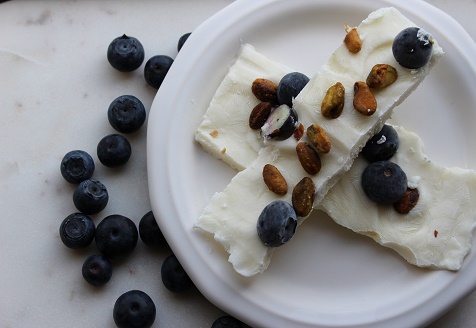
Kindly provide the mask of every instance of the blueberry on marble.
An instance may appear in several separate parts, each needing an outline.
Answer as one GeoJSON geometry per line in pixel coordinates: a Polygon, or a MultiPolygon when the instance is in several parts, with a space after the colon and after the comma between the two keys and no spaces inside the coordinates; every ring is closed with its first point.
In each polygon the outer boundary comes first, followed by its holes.
{"type": "Polygon", "coordinates": [[[116,69],[122,72],[128,72],[133,71],[140,67],[144,60],[145,54],[144,49],[141,43],[135,37],[131,37],[124,34],[123,36],[115,38],[108,47],[107,52],[107,58],[110,64],[116,69]]]}
{"type": "Polygon", "coordinates": [[[261,136],[265,138],[270,138],[276,140],[284,140],[292,136],[296,128],[298,121],[298,116],[296,111],[292,108],[285,104],[277,107],[272,110],[265,123],[261,128],[261,136]]]}
{"type": "Polygon", "coordinates": [[[194,285],[192,281],[180,263],[176,256],[172,254],[167,257],[164,261],[161,268],[161,278],[164,285],[167,289],[175,293],[179,293],[189,289],[193,287],[194,285]]]}
{"type": "Polygon", "coordinates": [[[165,55],[157,55],[150,58],[146,63],[144,69],[144,77],[147,83],[152,87],[156,89],[159,89],[169,70],[172,65],[174,60],[170,57],[165,55]]]}
{"type": "Polygon", "coordinates": [[[264,244],[269,247],[278,247],[288,242],[294,235],[297,225],[297,216],[291,204],[281,200],[276,200],[267,205],[260,214],[257,224],[257,232],[259,237],[264,244]]]}
{"type": "Polygon", "coordinates": [[[191,34],[191,32],[187,33],[186,33],[179,38],[177,46],[177,49],[179,52],[191,34]]]}
{"type": "Polygon", "coordinates": [[[124,136],[117,134],[111,134],[106,136],[100,140],[97,146],[97,155],[100,162],[104,165],[108,167],[117,167],[125,165],[128,161],[131,156],[131,152],[132,152],[130,143],[124,136]]]}
{"type": "Polygon", "coordinates": [[[397,131],[390,125],[384,125],[381,130],[368,141],[364,147],[361,152],[364,157],[367,161],[372,162],[384,160],[388,160],[395,155],[398,149],[399,145],[399,137],[397,131]]]}
{"type": "Polygon", "coordinates": [[[87,258],[83,264],[82,269],[82,275],[85,280],[90,284],[96,286],[102,286],[106,284],[110,280],[112,276],[112,265],[110,261],[105,257],[101,255],[92,255],[87,258]]]}
{"type": "Polygon", "coordinates": [[[96,227],[95,240],[96,245],[101,254],[108,258],[113,260],[116,259],[123,258],[131,253],[135,249],[138,239],[138,231],[134,222],[130,219],[122,215],[114,214],[115,215],[110,215],[104,218],[96,227]]]}
{"type": "Polygon", "coordinates": [[[156,308],[154,303],[150,296],[144,292],[139,290],[130,290],[121,295],[116,301],[113,308],[113,318],[115,323],[118,328],[147,328],[151,327],[155,320],[156,314],[156,308]]]}
{"type": "Polygon", "coordinates": [[[107,114],[109,122],[113,128],[119,132],[127,134],[138,131],[143,125],[146,119],[146,111],[144,105],[137,97],[130,95],[122,95],[113,100],[109,106],[107,114]]]}
{"type": "Polygon", "coordinates": [[[89,215],[96,214],[103,210],[106,206],[108,202],[109,198],[108,192],[106,187],[98,180],[94,179],[86,179],[78,184],[73,194],[73,200],[74,204],[79,211],[85,214],[89,215]]]}
{"type": "Polygon", "coordinates": [[[280,81],[278,85],[277,95],[279,104],[285,104],[291,107],[293,106],[293,100],[301,91],[310,80],[305,74],[298,72],[292,72],[285,75],[280,81]]]}
{"type": "Polygon", "coordinates": [[[367,166],[362,175],[361,182],[362,187],[367,196],[373,201],[379,204],[393,204],[403,197],[407,189],[408,184],[407,177],[405,173],[398,164],[388,161],[379,161],[371,163],[367,166]]]}
{"type": "Polygon", "coordinates": [[[242,322],[235,318],[229,315],[225,315],[218,318],[214,321],[211,327],[212,328],[241,328],[243,327],[242,322]]]}
{"type": "Polygon", "coordinates": [[[60,169],[61,173],[65,180],[73,184],[77,184],[84,180],[91,178],[95,169],[94,159],[86,152],[82,150],[74,150],[65,154],[61,162],[60,169]]]}
{"type": "Polygon", "coordinates": [[[59,229],[59,234],[62,241],[64,245],[70,248],[75,249],[85,248],[91,244],[94,238],[95,234],[95,225],[90,217],[82,213],[74,213],[67,216],[62,222],[59,229]]]}
{"type": "Polygon", "coordinates": [[[393,54],[397,62],[403,67],[411,69],[417,69],[422,67],[427,64],[430,59],[432,51],[433,41],[432,36],[424,30],[418,27],[409,27],[398,33],[393,42],[392,49],[393,54]]]}
{"type": "Polygon", "coordinates": [[[162,248],[168,246],[168,244],[164,236],[159,227],[154,215],[152,211],[149,211],[142,217],[139,223],[139,235],[144,244],[152,248],[162,248]]]}

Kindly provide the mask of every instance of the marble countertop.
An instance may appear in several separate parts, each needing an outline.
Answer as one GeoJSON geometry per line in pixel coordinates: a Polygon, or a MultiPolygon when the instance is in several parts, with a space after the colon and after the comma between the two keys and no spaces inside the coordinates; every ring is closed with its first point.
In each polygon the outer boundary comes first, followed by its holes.
{"type": "MultiPolygon", "coordinates": [[[[73,149],[84,149],[96,158],[96,144],[103,136],[115,132],[107,121],[107,109],[111,101],[119,95],[134,94],[149,108],[156,91],[144,82],[141,70],[125,75],[112,70],[106,59],[107,45],[116,37],[126,33],[140,39],[145,48],[147,58],[157,54],[177,56],[177,39],[232,2],[231,0],[85,1],[28,1],[14,0],[0,4],[0,28],[3,32],[0,38],[0,202],[2,210],[0,236],[0,328],[41,327],[113,327],[112,308],[118,296],[128,289],[142,289],[152,297],[157,307],[157,315],[154,327],[208,327],[224,312],[205,299],[196,288],[181,294],[174,294],[165,289],[160,280],[160,267],[163,260],[172,252],[168,249],[152,251],[139,241],[134,254],[116,265],[112,280],[103,288],[90,287],[81,276],[81,266],[87,256],[95,252],[94,245],[82,251],[72,251],[63,246],[58,235],[58,228],[64,218],[75,210],[72,200],[73,186],[64,181],[59,170],[59,164],[64,154],[73,149]]],[[[146,126],[139,131],[128,136],[133,150],[130,162],[125,167],[110,170],[98,164],[94,175],[109,188],[110,201],[105,211],[91,217],[97,222],[108,214],[122,214],[137,222],[150,208],[147,185],[146,162],[146,126]]],[[[476,292],[473,292],[428,327],[432,328],[476,326],[476,292]]],[[[427,0],[451,15],[476,39],[476,22],[473,17],[476,10],[476,0],[427,0]]]]}

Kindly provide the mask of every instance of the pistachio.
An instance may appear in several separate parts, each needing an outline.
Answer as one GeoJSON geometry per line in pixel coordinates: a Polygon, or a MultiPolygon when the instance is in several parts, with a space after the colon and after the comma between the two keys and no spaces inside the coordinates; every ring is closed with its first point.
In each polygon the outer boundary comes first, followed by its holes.
{"type": "Polygon", "coordinates": [[[298,141],[303,137],[304,133],[304,127],[302,123],[299,123],[299,126],[295,129],[293,134],[295,139],[298,141]]]}
{"type": "Polygon", "coordinates": [[[330,152],[331,148],[331,143],[329,138],[324,130],[319,125],[315,124],[313,124],[308,127],[306,131],[307,136],[309,140],[312,144],[317,150],[318,152],[323,153],[325,154],[330,152]]]}
{"type": "Polygon", "coordinates": [[[313,175],[317,174],[321,168],[321,161],[319,155],[315,149],[306,142],[299,142],[296,147],[297,156],[303,168],[308,174],[313,175]]]}
{"type": "Polygon", "coordinates": [[[419,197],[419,192],[417,188],[407,188],[407,189],[404,195],[400,200],[393,204],[394,208],[398,213],[405,214],[409,213],[416,205],[418,203],[419,197]]]}
{"type": "Polygon", "coordinates": [[[362,46],[362,42],[360,36],[357,31],[358,30],[354,27],[352,28],[345,24],[345,29],[347,33],[344,39],[344,43],[349,51],[352,53],[356,54],[357,53],[361,50],[362,46]]]}
{"type": "Polygon", "coordinates": [[[324,98],[321,105],[321,112],[324,117],[331,119],[335,119],[341,115],[344,107],[345,95],[345,89],[342,83],[338,82],[333,85],[328,89],[324,98]]]}
{"type": "Polygon", "coordinates": [[[354,92],[353,105],[356,110],[363,115],[370,116],[374,114],[377,108],[377,103],[375,98],[373,94],[368,85],[365,82],[359,81],[354,83],[354,92]]]}
{"type": "Polygon", "coordinates": [[[288,187],[285,179],[281,173],[278,168],[271,164],[267,164],[263,167],[263,171],[262,173],[264,181],[269,190],[278,195],[286,195],[288,187]]]}
{"type": "Polygon", "coordinates": [[[252,92],[256,97],[259,100],[263,102],[270,102],[274,104],[278,104],[277,93],[278,85],[270,80],[262,78],[256,78],[252,84],[251,88],[252,92]]]}
{"type": "Polygon", "coordinates": [[[307,217],[312,210],[313,206],[316,187],[312,180],[308,177],[305,177],[294,187],[292,195],[292,204],[295,211],[297,215],[301,217],[307,217]]]}
{"type": "Polygon", "coordinates": [[[260,129],[265,123],[271,112],[273,108],[274,107],[272,103],[268,102],[259,102],[253,109],[250,114],[249,121],[249,125],[251,129],[260,129]]]}
{"type": "Polygon", "coordinates": [[[368,76],[366,81],[367,85],[371,88],[378,89],[385,88],[393,83],[397,80],[398,74],[396,70],[393,66],[386,64],[376,64],[372,69],[368,76]]]}

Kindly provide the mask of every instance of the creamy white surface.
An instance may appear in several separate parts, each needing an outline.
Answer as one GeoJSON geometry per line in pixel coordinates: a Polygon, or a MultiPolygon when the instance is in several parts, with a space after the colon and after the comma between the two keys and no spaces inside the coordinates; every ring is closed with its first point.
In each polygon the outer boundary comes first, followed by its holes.
{"type": "MultiPolygon", "coordinates": [[[[393,39],[401,30],[415,25],[394,8],[383,8],[372,13],[359,25],[358,30],[363,40],[362,50],[356,55],[351,54],[343,44],[334,52],[328,61],[299,94],[293,104],[304,127],[318,123],[327,133],[333,146],[329,154],[321,155],[322,169],[317,175],[311,177],[316,186],[315,206],[317,205],[342,174],[350,168],[353,160],[370,136],[374,134],[390,116],[393,108],[406,98],[420,83],[443,53],[435,40],[432,57],[428,65],[418,70],[404,69],[396,63],[391,50],[393,39]],[[371,116],[364,116],[354,110],[352,102],[353,86],[356,81],[364,81],[373,66],[380,63],[386,63],[395,67],[399,75],[397,81],[389,87],[375,93],[378,105],[377,112],[371,116]],[[321,102],[328,88],[337,82],[341,82],[347,91],[343,114],[338,119],[330,120],[323,117],[320,112],[321,102]]],[[[264,164],[272,163],[288,177],[289,193],[282,198],[289,201],[293,187],[305,176],[309,176],[302,168],[297,158],[295,150],[297,141],[292,137],[284,141],[267,141],[256,162],[235,176],[223,192],[215,194],[196,223],[197,227],[213,234],[216,240],[221,243],[230,254],[229,260],[236,271],[245,276],[251,276],[264,271],[268,267],[273,249],[263,245],[256,234],[256,221],[262,209],[272,200],[277,198],[274,194],[262,186],[261,172],[264,164]]],[[[218,127],[226,123],[221,116],[206,113],[206,120],[214,122],[206,125],[218,127]]],[[[243,108],[242,126],[248,127],[248,117],[252,107],[243,108]]],[[[245,65],[242,72],[253,72],[246,68],[247,62],[238,60],[230,72],[242,69],[238,66],[245,65]]],[[[241,140],[237,138],[229,138],[222,144],[226,148],[239,144],[241,140]]],[[[226,77],[219,91],[220,100],[228,82],[226,77]]],[[[250,153],[237,155],[248,159],[254,155],[250,153]]],[[[224,99],[221,104],[221,108],[227,108],[228,100],[224,99]]],[[[262,65],[266,63],[261,55],[256,55],[262,65]]],[[[246,79],[252,81],[259,76],[251,76],[246,79]]],[[[232,100],[237,97],[231,90],[232,100]]],[[[204,130],[199,130],[197,134],[203,134],[204,130]]],[[[221,159],[229,162],[230,157],[221,159]]],[[[247,94],[241,97],[251,97],[247,94]]]]}

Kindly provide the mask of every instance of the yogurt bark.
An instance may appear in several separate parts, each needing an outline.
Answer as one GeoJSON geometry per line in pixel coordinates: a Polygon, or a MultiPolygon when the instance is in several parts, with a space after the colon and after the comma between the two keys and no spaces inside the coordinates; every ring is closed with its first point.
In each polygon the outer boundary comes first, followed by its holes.
{"type": "MultiPolygon", "coordinates": [[[[441,47],[434,41],[431,59],[428,64],[417,70],[404,69],[394,60],[391,47],[394,38],[402,29],[415,25],[394,8],[383,8],[372,13],[356,28],[363,40],[362,50],[357,54],[351,54],[343,44],[336,50],[328,61],[306,86],[294,101],[294,106],[299,116],[299,121],[306,127],[312,124],[318,124],[328,133],[332,146],[330,153],[321,156],[322,168],[318,174],[310,175],[305,172],[297,158],[296,151],[297,140],[292,137],[284,141],[261,140],[257,132],[253,131],[255,138],[245,138],[246,142],[254,145],[243,149],[245,153],[237,153],[236,157],[257,158],[253,162],[235,176],[223,192],[214,195],[196,223],[196,227],[213,234],[216,241],[222,244],[230,255],[229,260],[237,272],[245,276],[251,276],[264,271],[269,264],[274,248],[266,247],[257,236],[256,227],[257,219],[263,208],[273,200],[280,199],[291,203],[291,191],[283,196],[278,196],[268,190],[262,180],[262,169],[265,164],[274,164],[286,178],[290,191],[303,177],[310,176],[316,187],[315,207],[319,204],[327,192],[351,166],[354,159],[368,139],[377,132],[391,115],[393,108],[403,101],[423,80],[443,53],[441,47]],[[374,93],[378,106],[374,116],[364,116],[355,110],[352,103],[354,82],[364,81],[374,65],[382,63],[391,65],[398,70],[398,79],[393,85],[374,93]],[[346,91],[344,110],[339,118],[331,120],[324,118],[320,112],[321,103],[328,88],[337,82],[343,83],[346,91]],[[257,153],[251,153],[259,149],[257,153]]],[[[206,130],[203,123],[197,131],[197,139],[200,143],[204,134],[212,135],[225,122],[217,116],[207,111],[206,117],[208,121],[206,130]]],[[[254,106],[251,101],[249,107],[241,107],[243,117],[240,124],[251,130],[247,125],[249,114],[254,106]]],[[[221,147],[227,151],[243,140],[240,139],[225,138],[221,147]]],[[[240,65],[247,63],[238,59],[229,71],[241,71],[240,65]]],[[[221,157],[233,166],[231,157],[221,157]]],[[[262,76],[248,76],[250,81],[262,76]]],[[[251,95],[242,95],[250,99],[255,96],[251,95]]]]}

